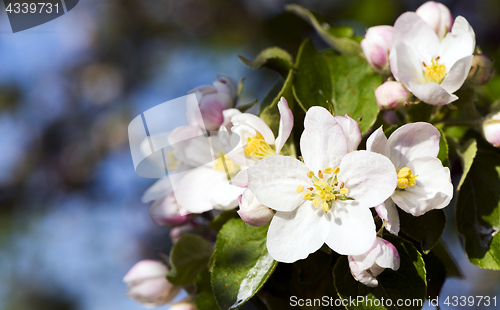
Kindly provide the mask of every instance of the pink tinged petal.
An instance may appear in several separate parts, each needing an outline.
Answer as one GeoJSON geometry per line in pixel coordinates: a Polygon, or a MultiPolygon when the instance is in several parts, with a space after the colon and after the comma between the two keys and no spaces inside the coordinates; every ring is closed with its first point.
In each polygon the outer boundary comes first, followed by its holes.
{"type": "Polygon", "coordinates": [[[356,255],[363,254],[371,248],[376,237],[375,226],[373,218],[369,208],[354,201],[337,201],[329,213],[332,213],[331,230],[325,242],[334,251],[342,255],[356,255]]]}
{"type": "Polygon", "coordinates": [[[366,270],[373,266],[374,265],[377,258],[380,254],[382,251],[378,236],[373,243],[370,249],[364,253],[359,255],[350,255],[351,259],[355,262],[358,269],[361,270],[366,270]]]}
{"type": "Polygon", "coordinates": [[[484,135],[486,140],[491,144],[496,147],[500,147],[500,113],[498,113],[491,116],[489,116],[483,123],[483,133],[484,135]]]}
{"type": "Polygon", "coordinates": [[[414,92],[411,87],[411,83],[417,84],[421,84],[425,83],[423,67],[422,61],[428,59],[417,54],[410,46],[403,42],[396,42],[391,53],[391,68],[396,79],[411,91],[414,92]]]}
{"type": "MultiPolygon", "coordinates": [[[[275,142],[274,134],[266,123],[259,117],[252,114],[246,113],[242,113],[242,114],[234,116],[232,120],[234,126],[247,126],[254,130],[262,135],[265,141],[269,144],[274,144],[275,142]]],[[[235,130],[233,131],[240,135],[241,139],[245,139],[251,136],[248,134],[243,134],[235,130]]],[[[251,135],[255,136],[255,134],[251,135]]]]}
{"type": "Polygon", "coordinates": [[[173,299],[178,293],[180,291],[180,287],[175,287],[171,284],[164,278],[156,278],[143,282],[131,288],[125,293],[130,297],[141,303],[147,307],[156,307],[166,303],[173,299]]]}
{"type": "Polygon", "coordinates": [[[398,235],[400,228],[400,223],[399,216],[398,212],[394,203],[391,199],[387,199],[385,202],[375,207],[375,209],[380,218],[385,221],[385,227],[387,231],[394,235],[398,235]]]}
{"type": "Polygon", "coordinates": [[[174,226],[181,225],[185,223],[189,220],[189,214],[181,215],[175,197],[173,193],[171,193],[162,199],[156,201],[150,206],[149,213],[151,218],[157,225],[162,226],[174,226]]]}
{"type": "MultiPolygon", "coordinates": [[[[237,89],[237,85],[235,81],[232,77],[226,75],[220,74],[218,75],[219,81],[217,82],[223,83],[227,86],[228,90],[228,93],[233,97],[237,96],[236,95],[237,89]]],[[[215,81],[214,84],[215,86],[215,81]]]]}
{"type": "Polygon", "coordinates": [[[365,270],[360,270],[356,269],[355,265],[356,263],[352,257],[353,256],[348,257],[349,261],[349,265],[351,269],[351,273],[356,280],[361,283],[369,287],[377,287],[378,285],[378,280],[373,276],[365,270]]]}
{"type": "Polygon", "coordinates": [[[247,187],[249,178],[248,177],[248,169],[243,169],[245,170],[241,170],[229,183],[232,185],[240,187],[245,188],[247,187]]]}
{"type": "Polygon", "coordinates": [[[398,170],[404,167],[408,162],[420,157],[436,157],[439,152],[440,131],[430,124],[423,122],[405,124],[392,133],[388,140],[389,146],[391,153],[390,157],[395,166],[398,170]]]}
{"type": "Polygon", "coordinates": [[[263,205],[257,200],[255,196],[251,191],[247,189],[243,193],[239,198],[240,209],[238,212],[243,221],[250,225],[260,227],[265,225],[270,222],[274,215],[274,211],[263,205]]]}
{"type": "Polygon", "coordinates": [[[315,208],[309,200],[291,212],[277,212],[272,220],[268,231],[267,240],[267,248],[271,256],[278,261],[288,263],[292,263],[300,259],[306,258],[309,254],[317,251],[324,243],[330,231],[330,214],[325,213],[321,208],[315,208]]]}
{"type": "Polygon", "coordinates": [[[360,204],[366,207],[373,207],[383,202],[391,196],[397,185],[397,179],[396,170],[390,160],[384,156],[373,152],[365,151],[356,151],[348,154],[344,157],[340,166],[340,171],[338,175],[338,182],[345,182],[345,188],[349,189],[348,197],[353,198],[355,203],[360,204]]]}
{"type": "Polygon", "coordinates": [[[200,103],[200,109],[206,130],[211,131],[218,130],[223,123],[224,120],[223,111],[229,107],[226,101],[233,101],[229,96],[217,93],[218,94],[210,94],[201,98],[200,103]]]}
{"type": "Polygon", "coordinates": [[[390,151],[387,137],[385,135],[382,126],[377,129],[377,130],[373,132],[367,140],[366,145],[366,150],[369,151],[381,154],[387,157],[391,156],[390,155],[390,151]]]}
{"type": "Polygon", "coordinates": [[[450,172],[448,168],[443,166],[439,159],[431,157],[420,157],[406,164],[412,171],[414,175],[418,175],[416,178],[416,184],[403,190],[396,190],[391,198],[402,210],[415,216],[419,216],[433,209],[438,209],[446,207],[452,199],[453,193],[453,186],[451,182],[450,172]]]}
{"type": "Polygon", "coordinates": [[[318,170],[328,167],[334,168],[338,166],[342,158],[348,151],[347,143],[341,126],[336,121],[332,115],[325,109],[321,107],[311,107],[306,114],[305,119],[305,129],[302,134],[300,141],[301,150],[305,165],[311,170],[318,174],[318,170]]]}
{"type": "Polygon", "coordinates": [[[441,43],[438,52],[436,56],[440,56],[440,63],[444,64],[447,68],[451,68],[452,65],[460,59],[473,54],[475,47],[475,34],[472,28],[465,18],[458,16],[455,20],[451,33],[448,33],[441,43]]]}
{"type": "Polygon", "coordinates": [[[362,137],[361,131],[358,123],[353,119],[346,114],[344,117],[340,116],[333,117],[336,121],[342,128],[345,137],[347,142],[348,152],[356,151],[358,146],[361,141],[362,137]]]}
{"type": "Polygon", "coordinates": [[[278,136],[275,141],[276,151],[277,155],[279,153],[289,137],[293,127],[294,121],[293,114],[289,107],[287,102],[285,98],[281,97],[280,101],[278,103],[278,107],[280,114],[280,120],[278,136]]]}
{"type": "Polygon", "coordinates": [[[422,5],[417,9],[415,13],[421,17],[424,21],[432,27],[440,39],[442,39],[450,29],[453,21],[451,13],[447,7],[441,3],[439,3],[432,1],[428,1],[422,5]]]}
{"type": "Polygon", "coordinates": [[[248,169],[249,182],[248,187],[255,195],[261,203],[275,210],[288,212],[292,211],[304,202],[303,197],[303,193],[297,193],[297,187],[301,185],[307,188],[313,184],[307,176],[308,169],[302,162],[292,157],[276,155],[256,162],[253,166],[248,169]]]}
{"type": "Polygon", "coordinates": [[[169,310],[197,310],[196,306],[194,304],[190,303],[187,303],[184,302],[180,303],[174,304],[170,306],[169,310]]]}
{"type": "Polygon", "coordinates": [[[224,126],[227,130],[231,130],[233,126],[232,119],[234,116],[242,114],[240,110],[232,108],[231,109],[227,109],[223,111],[222,110],[223,118],[223,122],[221,126],[224,126]]]}
{"type": "Polygon", "coordinates": [[[165,277],[169,270],[166,265],[162,262],[158,260],[142,260],[135,264],[127,273],[122,280],[129,285],[130,285],[138,281],[142,281],[145,279],[157,277],[165,277]]]}
{"type": "Polygon", "coordinates": [[[453,65],[449,70],[447,75],[443,81],[440,85],[443,89],[445,89],[448,93],[452,93],[456,91],[461,87],[468,75],[471,68],[473,58],[472,54],[456,61],[453,65]]]}
{"type": "Polygon", "coordinates": [[[381,251],[377,257],[375,263],[379,266],[383,268],[389,268],[393,270],[398,270],[400,266],[400,257],[398,252],[394,245],[388,241],[377,237],[377,241],[380,245],[381,251]]]}
{"type": "MultiPolygon", "coordinates": [[[[436,53],[439,47],[439,40],[437,35],[431,27],[421,18],[415,12],[405,12],[396,21],[394,25],[393,38],[393,44],[395,45],[399,42],[403,42],[416,52],[420,59],[430,59],[437,56],[436,53]]],[[[398,52],[398,57],[400,60],[401,56],[398,52]]]]}
{"type": "Polygon", "coordinates": [[[384,71],[388,69],[389,62],[388,56],[390,51],[392,47],[392,40],[393,26],[376,26],[368,29],[366,33],[365,38],[361,41],[361,45],[364,54],[371,66],[372,66],[379,70],[384,71]]]}
{"type": "Polygon", "coordinates": [[[168,177],[157,180],[152,186],[148,188],[141,198],[142,203],[147,203],[156,200],[160,199],[164,197],[172,191],[172,185],[170,179],[168,177]]]}

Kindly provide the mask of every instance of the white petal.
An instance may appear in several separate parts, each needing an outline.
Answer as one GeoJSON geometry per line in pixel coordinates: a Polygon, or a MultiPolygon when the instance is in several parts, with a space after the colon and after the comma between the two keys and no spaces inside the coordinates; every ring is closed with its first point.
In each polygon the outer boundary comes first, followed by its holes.
{"type": "Polygon", "coordinates": [[[475,47],[475,35],[472,28],[465,18],[458,16],[455,21],[452,27],[452,31],[445,36],[440,45],[438,55],[436,56],[440,56],[440,62],[444,64],[448,68],[449,68],[460,59],[473,54],[475,47]]]}
{"type": "Polygon", "coordinates": [[[369,151],[381,154],[388,157],[390,156],[390,151],[387,137],[385,135],[382,126],[377,129],[377,130],[373,132],[367,140],[366,145],[366,150],[369,151]]]}
{"type": "Polygon", "coordinates": [[[230,184],[235,186],[242,187],[246,188],[248,183],[248,169],[242,169],[230,182],[230,184]]]}
{"type": "Polygon", "coordinates": [[[455,95],[448,93],[444,88],[437,84],[433,82],[422,84],[416,84],[412,82],[409,82],[409,88],[414,95],[421,100],[426,103],[433,105],[445,105],[454,101],[459,98],[455,95]]]}
{"type": "Polygon", "coordinates": [[[312,182],[307,176],[308,169],[303,163],[296,159],[288,156],[276,155],[256,162],[253,166],[248,169],[249,182],[248,187],[255,195],[260,202],[274,210],[287,212],[292,211],[297,207],[303,203],[303,193],[297,193],[297,187],[300,185],[307,187],[311,186],[312,182]]]}
{"type": "Polygon", "coordinates": [[[345,137],[347,142],[348,152],[356,151],[358,146],[361,141],[362,137],[361,131],[358,123],[353,119],[346,114],[344,117],[338,116],[334,117],[335,121],[341,126],[345,137]]]}
{"type": "Polygon", "coordinates": [[[266,206],[262,205],[251,191],[247,189],[243,193],[239,198],[239,203],[240,209],[238,212],[243,221],[253,226],[263,226],[269,223],[273,217],[275,213],[270,209],[266,206]]]}
{"type": "Polygon", "coordinates": [[[360,269],[356,267],[356,261],[350,256],[348,257],[349,261],[349,265],[351,269],[351,272],[354,278],[358,281],[369,287],[374,287],[378,286],[378,280],[364,269],[360,269]]]}
{"type": "Polygon", "coordinates": [[[214,209],[219,210],[228,210],[233,209],[238,206],[238,197],[242,194],[245,189],[240,187],[229,184],[227,179],[212,187],[207,197],[210,204],[212,204],[214,209]]]}
{"type": "Polygon", "coordinates": [[[142,203],[146,203],[165,197],[172,189],[172,185],[170,179],[167,177],[157,180],[152,186],[147,189],[141,198],[142,203]]]}
{"type": "Polygon", "coordinates": [[[448,168],[443,166],[439,159],[431,157],[422,157],[409,162],[407,166],[411,169],[414,175],[418,175],[416,178],[416,185],[408,187],[404,190],[396,190],[391,198],[402,210],[415,216],[419,216],[430,210],[444,208],[449,204],[453,195],[453,186],[451,182],[450,173],[448,168]]]}
{"type": "Polygon", "coordinates": [[[128,284],[132,284],[137,281],[141,281],[145,279],[157,277],[165,277],[169,270],[164,263],[158,260],[142,260],[135,264],[127,273],[122,280],[128,284]]]}
{"type": "Polygon", "coordinates": [[[326,213],[320,208],[315,208],[311,201],[307,201],[292,212],[277,212],[273,218],[270,225],[267,237],[267,247],[270,254],[275,260],[282,262],[291,263],[304,258],[318,250],[324,243],[330,231],[330,215],[326,213]]]}
{"type": "MultiPolygon", "coordinates": [[[[262,135],[265,141],[269,144],[274,144],[275,142],[274,134],[266,123],[259,117],[252,114],[247,113],[243,113],[235,116],[231,119],[235,127],[243,124],[249,126],[254,129],[262,135]]],[[[233,132],[239,134],[242,139],[246,139],[245,135],[241,133],[234,128],[233,127],[233,132]]]]}
{"type": "Polygon", "coordinates": [[[383,202],[391,196],[397,185],[397,177],[395,168],[391,161],[386,157],[377,153],[366,151],[356,151],[348,154],[344,157],[340,166],[340,171],[338,175],[338,182],[345,182],[345,186],[349,191],[347,196],[353,198],[356,203],[364,205],[366,207],[373,207],[383,202]]]}
{"type": "Polygon", "coordinates": [[[342,255],[356,255],[363,254],[371,248],[376,237],[375,226],[373,218],[369,208],[358,203],[351,201],[341,202],[337,201],[333,209],[328,213],[332,213],[331,226],[331,230],[325,242],[334,251],[342,255]]]}
{"type": "Polygon", "coordinates": [[[459,89],[462,85],[467,77],[471,68],[473,56],[469,55],[456,61],[453,65],[449,70],[447,75],[443,81],[440,85],[449,93],[453,93],[459,89]]]}
{"type": "Polygon", "coordinates": [[[359,270],[366,270],[373,266],[374,265],[377,258],[382,251],[381,245],[379,241],[380,238],[377,237],[373,243],[373,244],[369,250],[362,254],[358,255],[351,255],[352,260],[356,262],[356,268],[359,270]]]}
{"type": "Polygon", "coordinates": [[[305,163],[308,168],[316,173],[321,169],[328,167],[334,168],[338,166],[343,156],[348,153],[347,143],[341,126],[337,124],[333,116],[324,108],[315,106],[310,108],[306,114],[304,122],[305,128],[300,140],[301,152],[305,163]]]}
{"type": "Polygon", "coordinates": [[[392,133],[388,140],[389,146],[391,153],[390,157],[395,166],[398,170],[404,167],[411,160],[421,157],[436,157],[439,152],[440,131],[430,124],[423,122],[405,124],[392,133]]]}
{"type": "Polygon", "coordinates": [[[419,55],[409,46],[403,42],[395,42],[395,43],[390,55],[391,60],[391,69],[397,80],[413,92],[411,88],[410,82],[418,84],[425,83],[422,61],[426,59],[419,55]]]}
{"type": "Polygon", "coordinates": [[[400,265],[400,257],[398,252],[394,245],[388,241],[377,237],[377,242],[379,243],[381,250],[376,259],[375,262],[377,265],[383,268],[389,268],[394,270],[398,270],[400,265]]]}
{"type": "Polygon", "coordinates": [[[293,127],[294,121],[293,114],[289,107],[287,102],[285,98],[281,97],[280,101],[278,103],[278,107],[280,114],[280,120],[278,136],[275,141],[276,153],[277,154],[279,153],[289,137],[293,127]]]}
{"type": "Polygon", "coordinates": [[[389,198],[383,203],[375,207],[375,209],[380,218],[385,221],[385,226],[386,230],[390,232],[391,234],[398,235],[400,228],[400,222],[398,212],[395,205],[393,201],[389,198]]]}

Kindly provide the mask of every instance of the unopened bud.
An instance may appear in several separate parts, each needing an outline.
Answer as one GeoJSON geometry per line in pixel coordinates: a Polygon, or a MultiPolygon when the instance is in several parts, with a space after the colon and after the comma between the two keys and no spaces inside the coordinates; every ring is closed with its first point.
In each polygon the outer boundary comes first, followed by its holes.
{"type": "Polygon", "coordinates": [[[483,123],[483,133],[486,140],[491,144],[496,147],[500,147],[500,113],[498,113],[486,119],[483,123]]]}
{"type": "Polygon", "coordinates": [[[378,105],[380,109],[398,109],[404,107],[405,103],[410,99],[411,93],[401,83],[394,81],[387,81],[376,89],[375,94],[378,105]]]}
{"type": "Polygon", "coordinates": [[[135,300],[148,307],[155,307],[167,303],[175,297],[179,291],[180,287],[175,286],[166,279],[166,276],[169,271],[168,267],[162,262],[158,260],[142,260],[135,264],[124,277],[123,281],[127,284],[128,288],[127,295],[135,300]]]}
{"type": "Polygon", "coordinates": [[[450,11],[446,6],[441,3],[436,2],[432,1],[428,1],[420,6],[416,11],[416,14],[420,16],[426,23],[430,25],[432,29],[436,32],[440,40],[444,38],[446,34],[450,31],[453,23],[453,18],[450,11]]]}
{"type": "Polygon", "coordinates": [[[494,62],[491,58],[484,54],[478,54],[473,57],[471,68],[469,73],[468,78],[471,83],[475,85],[484,85],[493,77],[495,73],[494,66],[493,67],[494,62]]]}
{"type": "Polygon", "coordinates": [[[275,213],[269,208],[261,204],[250,190],[246,189],[243,193],[238,199],[239,199],[240,210],[238,212],[243,221],[253,226],[258,226],[258,227],[266,225],[271,220],[275,213]]]}
{"type": "Polygon", "coordinates": [[[380,72],[385,73],[390,73],[389,58],[389,54],[392,47],[393,26],[376,26],[368,29],[366,33],[365,38],[361,41],[361,45],[364,54],[370,65],[380,72]]]}
{"type": "Polygon", "coordinates": [[[155,201],[151,204],[149,212],[152,220],[159,226],[174,226],[181,225],[187,222],[190,218],[189,214],[185,215],[181,215],[179,209],[178,205],[173,192],[172,192],[164,197],[155,201]]]}

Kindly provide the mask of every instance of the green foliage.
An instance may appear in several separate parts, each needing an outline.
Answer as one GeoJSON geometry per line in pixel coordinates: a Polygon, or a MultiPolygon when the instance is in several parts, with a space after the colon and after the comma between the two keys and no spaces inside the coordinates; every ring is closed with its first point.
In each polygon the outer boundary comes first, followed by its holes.
{"type": "MultiPolygon", "coordinates": [[[[465,242],[465,249],[469,260],[474,264],[482,268],[493,269],[500,270],[500,236],[498,233],[500,227],[500,154],[495,150],[487,149],[479,146],[473,162],[463,182],[458,195],[458,199],[456,209],[456,216],[458,231],[463,235],[465,242]]],[[[468,149],[473,148],[474,143],[471,143],[468,149]]]]}
{"type": "Polygon", "coordinates": [[[259,69],[263,67],[266,67],[273,70],[278,72],[285,78],[288,74],[289,70],[293,67],[293,59],[291,55],[286,51],[278,47],[270,47],[260,52],[254,60],[249,60],[241,56],[238,56],[241,61],[246,65],[254,69],[259,69]]]}
{"type": "Polygon", "coordinates": [[[224,225],[219,234],[216,242],[214,266],[212,270],[211,281],[214,294],[217,303],[222,310],[233,309],[239,306],[256,294],[257,291],[262,287],[276,267],[278,263],[273,260],[267,251],[266,243],[267,231],[268,227],[254,227],[246,224],[240,219],[232,219],[224,225]]]}
{"type": "Polygon", "coordinates": [[[420,243],[423,252],[428,253],[436,244],[439,240],[444,230],[446,223],[446,217],[443,210],[432,210],[418,217],[412,215],[405,212],[398,208],[398,211],[400,220],[401,230],[407,235],[420,243]]]}
{"type": "Polygon", "coordinates": [[[196,291],[197,297],[195,303],[197,310],[214,310],[219,309],[214,297],[211,285],[210,276],[209,270],[204,269],[200,274],[196,280],[195,284],[196,286],[196,291]]]}
{"type": "Polygon", "coordinates": [[[228,210],[223,212],[216,217],[209,223],[209,227],[216,231],[220,231],[224,224],[233,218],[239,218],[239,216],[236,210],[228,210]]]}
{"type": "Polygon", "coordinates": [[[325,21],[325,19],[318,14],[316,14],[296,4],[290,4],[284,7],[289,12],[294,13],[312,25],[322,39],[340,53],[346,55],[360,55],[362,51],[359,43],[351,38],[355,32],[347,30],[348,27],[344,26],[337,28],[333,27],[325,21]]]}
{"type": "Polygon", "coordinates": [[[213,248],[211,244],[199,235],[191,234],[183,234],[178,241],[173,247],[170,254],[170,263],[172,267],[166,278],[172,283],[176,285],[187,285],[193,282],[204,268],[206,268],[210,257],[213,251],[213,248]]]}
{"type": "Polygon", "coordinates": [[[448,157],[449,151],[448,145],[444,132],[440,129],[438,129],[441,135],[440,137],[439,146],[439,152],[437,156],[437,158],[441,160],[443,166],[450,168],[450,165],[448,157]]]}
{"type": "Polygon", "coordinates": [[[310,40],[305,40],[301,46],[297,59],[297,71],[294,86],[294,93],[298,103],[306,110],[313,106],[323,106],[336,115],[348,115],[354,119],[361,119],[359,124],[363,133],[367,132],[374,123],[379,112],[374,93],[374,89],[381,84],[381,77],[373,72],[365,60],[359,56],[340,56],[329,50],[318,53],[310,40]]]}
{"type": "Polygon", "coordinates": [[[477,152],[477,144],[476,140],[472,139],[469,139],[465,144],[462,150],[457,150],[458,153],[462,162],[463,168],[463,173],[461,177],[460,181],[457,187],[457,190],[460,190],[465,180],[472,165],[477,152]]]}
{"type": "MultiPolygon", "coordinates": [[[[377,278],[379,283],[377,287],[368,287],[355,280],[350,272],[347,257],[341,257],[338,261],[334,268],[334,281],[339,297],[346,300],[364,297],[364,302],[357,304],[348,304],[345,308],[350,310],[359,309],[398,309],[395,307],[397,299],[416,299],[421,300],[423,305],[426,295],[426,272],[422,255],[415,249],[413,245],[404,239],[392,236],[383,236],[395,246],[399,253],[400,257],[400,268],[396,271],[389,269],[384,270],[377,278]],[[369,306],[371,301],[372,305],[376,299],[382,300],[392,299],[393,307],[381,306],[369,306]]],[[[421,306],[408,306],[403,309],[421,309],[421,306]]]]}

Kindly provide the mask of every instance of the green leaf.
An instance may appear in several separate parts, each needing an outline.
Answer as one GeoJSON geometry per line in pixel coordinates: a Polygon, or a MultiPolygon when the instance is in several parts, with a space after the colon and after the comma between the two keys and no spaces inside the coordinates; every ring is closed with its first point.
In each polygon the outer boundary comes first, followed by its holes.
{"type": "Polygon", "coordinates": [[[425,263],[427,286],[427,297],[429,300],[434,299],[438,297],[441,291],[443,285],[446,279],[446,269],[444,264],[432,251],[427,254],[422,256],[425,263]]]}
{"type": "Polygon", "coordinates": [[[441,241],[435,245],[431,252],[441,260],[445,266],[446,272],[446,276],[449,277],[454,277],[463,278],[462,273],[454,260],[450,255],[448,250],[445,244],[441,241]]]}
{"type": "Polygon", "coordinates": [[[462,162],[463,168],[463,173],[460,180],[457,190],[460,190],[474,161],[477,151],[477,141],[474,139],[469,139],[465,144],[462,150],[457,150],[457,152],[462,162]]]}
{"type": "Polygon", "coordinates": [[[419,242],[424,253],[428,253],[438,242],[443,232],[446,225],[446,217],[444,211],[440,209],[431,210],[420,216],[416,217],[403,211],[397,207],[400,219],[400,228],[405,234],[419,242]]]}
{"type": "Polygon", "coordinates": [[[218,232],[223,226],[228,221],[233,218],[239,218],[239,216],[236,210],[228,210],[223,212],[216,217],[209,223],[209,227],[214,230],[218,232]]]}
{"type": "Polygon", "coordinates": [[[466,253],[470,262],[482,268],[500,270],[500,234],[498,234],[500,226],[500,156],[497,151],[487,149],[479,148],[472,164],[459,192],[457,201],[456,214],[458,231],[464,238],[466,253]]]}
{"type": "Polygon", "coordinates": [[[209,271],[205,268],[200,274],[196,280],[195,285],[196,283],[196,293],[197,297],[195,303],[197,310],[214,310],[219,308],[214,298],[210,280],[210,275],[209,271]]]}
{"type": "Polygon", "coordinates": [[[172,267],[166,278],[173,284],[178,285],[186,285],[194,282],[200,272],[207,267],[208,262],[213,250],[212,244],[200,236],[193,234],[183,234],[178,241],[173,247],[170,254],[170,263],[172,267]]]}
{"type": "Polygon", "coordinates": [[[340,258],[334,268],[334,283],[340,298],[349,300],[350,298],[355,300],[362,297],[365,301],[357,304],[348,304],[345,309],[421,309],[423,306],[414,306],[396,307],[396,303],[398,299],[411,300],[421,300],[421,305],[423,305],[426,297],[426,272],[423,259],[420,253],[415,249],[411,243],[395,236],[383,236],[395,246],[399,253],[400,257],[400,268],[396,271],[389,269],[384,270],[377,278],[379,283],[377,287],[371,288],[355,280],[350,272],[348,261],[346,256],[340,258]],[[369,305],[377,298],[379,302],[383,297],[386,302],[384,305],[387,305],[387,299],[392,301],[392,307],[380,306],[377,307],[369,305]]]}
{"type": "Polygon", "coordinates": [[[306,110],[313,106],[322,106],[328,109],[336,115],[342,116],[346,114],[356,120],[362,118],[359,122],[362,132],[366,133],[375,122],[379,111],[376,101],[374,91],[381,83],[381,76],[374,73],[366,61],[358,56],[340,56],[329,50],[319,53],[316,50],[310,40],[305,40],[301,46],[297,59],[297,70],[294,85],[294,94],[300,105],[306,110]]]}
{"type": "Polygon", "coordinates": [[[268,253],[266,245],[268,225],[263,227],[256,227],[246,224],[240,219],[230,219],[221,230],[217,238],[215,252],[215,260],[211,278],[212,286],[215,298],[219,307],[223,310],[236,308],[252,297],[262,287],[276,267],[277,264],[268,253]]]}
{"type": "Polygon", "coordinates": [[[254,60],[249,60],[241,56],[238,56],[241,61],[246,65],[254,69],[259,69],[263,67],[266,67],[273,70],[278,72],[285,78],[288,74],[289,70],[293,67],[293,59],[291,55],[286,51],[278,47],[271,47],[267,48],[260,52],[254,60]]]}
{"type": "Polygon", "coordinates": [[[318,281],[327,271],[326,267],[330,265],[331,255],[328,254],[322,251],[318,251],[309,255],[306,259],[298,260],[294,264],[298,271],[298,279],[299,283],[304,284],[312,284],[318,281]]]}
{"type": "Polygon", "coordinates": [[[448,145],[445,134],[444,133],[441,129],[438,129],[440,133],[439,150],[439,154],[438,152],[437,158],[441,160],[443,166],[450,168],[450,165],[448,157],[449,151],[448,145]]]}
{"type": "Polygon", "coordinates": [[[332,26],[327,23],[320,15],[312,12],[296,4],[290,4],[285,6],[285,10],[295,14],[303,19],[313,26],[322,39],[340,53],[346,55],[359,55],[363,52],[359,43],[347,36],[350,34],[345,33],[345,26],[342,28],[338,28],[332,31],[332,26]],[[334,35],[340,36],[338,38],[334,35]]]}
{"type": "Polygon", "coordinates": [[[420,102],[417,104],[413,104],[409,106],[407,110],[407,114],[408,122],[427,122],[430,120],[434,106],[426,103],[424,102],[420,102]]]}

